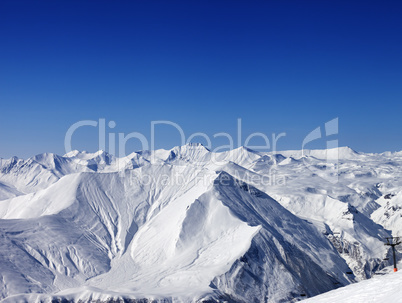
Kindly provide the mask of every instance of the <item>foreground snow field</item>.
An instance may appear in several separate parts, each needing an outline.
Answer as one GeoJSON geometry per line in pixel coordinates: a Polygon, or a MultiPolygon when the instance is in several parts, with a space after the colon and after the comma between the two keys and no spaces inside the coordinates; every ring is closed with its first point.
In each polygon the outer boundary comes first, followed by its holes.
{"type": "MultiPolygon", "coordinates": [[[[119,298],[146,299],[167,302],[225,301],[230,302],[294,302],[369,278],[391,263],[389,247],[384,246],[385,237],[397,235],[402,225],[402,153],[362,154],[345,147],[332,150],[288,151],[273,153],[261,153],[242,147],[228,152],[212,153],[200,144],[191,144],[167,150],[137,152],[123,158],[117,158],[104,152],[90,153],[74,151],[66,155],[42,154],[26,160],[15,158],[0,161],[0,297],[6,302],[40,302],[60,298],[76,301],[106,301],[119,298]]],[[[341,288],[333,293],[340,293],[348,288],[341,288]]]]}
{"type": "Polygon", "coordinates": [[[329,292],[303,301],[303,303],[332,303],[336,302],[349,303],[370,303],[393,302],[402,302],[402,290],[401,286],[402,276],[402,272],[387,274],[389,275],[380,276],[335,290],[329,292]]]}

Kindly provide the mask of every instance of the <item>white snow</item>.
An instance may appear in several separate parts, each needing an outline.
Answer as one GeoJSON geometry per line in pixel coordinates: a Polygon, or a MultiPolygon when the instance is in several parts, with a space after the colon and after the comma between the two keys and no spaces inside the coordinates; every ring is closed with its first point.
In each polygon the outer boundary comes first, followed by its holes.
{"type": "Polygon", "coordinates": [[[76,200],[76,192],[80,179],[80,174],[72,174],[64,177],[54,184],[43,190],[40,190],[34,193],[19,196],[11,199],[5,200],[0,203],[0,218],[5,219],[25,219],[34,218],[42,216],[56,214],[68,207],[76,200]]]}
{"type": "MultiPolygon", "coordinates": [[[[402,153],[365,154],[356,152],[349,148],[269,153],[256,152],[244,147],[216,154],[196,143],[168,150],[140,151],[119,159],[103,151],[92,153],[74,151],[62,156],[51,154],[38,155],[26,160],[14,158],[0,161],[0,296],[10,303],[16,300],[35,302],[63,296],[74,300],[101,299],[125,297],[190,302],[208,298],[223,301],[291,302],[316,295],[354,282],[367,279],[391,264],[389,248],[383,245],[385,237],[398,234],[402,227],[402,153]]],[[[332,292],[346,294],[347,287],[332,292]]],[[[363,287],[371,280],[361,282],[363,287]]]]}
{"type": "Polygon", "coordinates": [[[336,302],[349,303],[371,303],[394,302],[402,302],[402,289],[400,286],[402,278],[402,272],[395,273],[389,274],[382,276],[375,276],[374,278],[347,286],[303,301],[306,303],[332,303],[336,302]]]}

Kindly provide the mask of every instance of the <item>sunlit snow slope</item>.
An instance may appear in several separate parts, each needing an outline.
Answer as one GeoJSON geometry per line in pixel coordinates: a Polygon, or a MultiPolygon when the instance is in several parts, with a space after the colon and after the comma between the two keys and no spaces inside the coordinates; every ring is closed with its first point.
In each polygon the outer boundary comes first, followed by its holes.
{"type": "Polygon", "coordinates": [[[336,302],[349,303],[364,303],[371,302],[375,303],[390,302],[401,302],[402,294],[402,289],[400,286],[402,278],[402,272],[397,272],[399,273],[381,276],[344,287],[315,297],[304,301],[306,303],[332,303],[336,302]]]}
{"type": "Polygon", "coordinates": [[[402,153],[362,154],[347,148],[325,151],[289,151],[278,153],[262,153],[243,148],[214,154],[201,145],[192,144],[167,150],[135,152],[124,158],[117,158],[102,151],[93,154],[75,151],[63,156],[44,154],[25,160],[14,158],[0,161],[0,296],[7,302],[23,301],[38,302],[60,298],[73,301],[96,301],[105,302],[120,298],[136,300],[151,299],[162,302],[195,302],[209,300],[233,302],[292,302],[316,295],[367,278],[390,264],[388,248],[383,245],[384,238],[398,232],[402,223],[399,213],[402,187],[402,153]]]}

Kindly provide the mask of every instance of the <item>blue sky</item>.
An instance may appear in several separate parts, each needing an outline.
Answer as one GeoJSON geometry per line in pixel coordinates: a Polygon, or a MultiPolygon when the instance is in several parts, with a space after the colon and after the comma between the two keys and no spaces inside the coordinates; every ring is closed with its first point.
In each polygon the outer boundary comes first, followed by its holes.
{"type": "MultiPolygon", "coordinates": [[[[116,128],[107,130],[108,134],[139,132],[150,141],[151,121],[168,120],[180,125],[187,137],[196,132],[207,133],[215,147],[228,142],[212,138],[215,133],[226,132],[233,136],[236,145],[237,119],[241,117],[243,139],[254,132],[264,133],[270,138],[273,133],[287,133],[278,142],[277,149],[300,149],[305,136],[315,128],[334,118],[339,117],[339,145],[351,147],[358,151],[373,152],[402,150],[401,133],[402,85],[402,5],[400,1],[73,1],[5,1],[0,1],[0,109],[0,157],[6,158],[14,155],[25,157],[44,152],[64,153],[64,139],[69,126],[81,120],[115,120],[116,128]]],[[[84,126],[73,135],[72,146],[76,149],[94,151],[98,149],[97,128],[84,126]]],[[[156,130],[156,148],[170,148],[181,143],[178,130],[161,124],[156,130]]],[[[134,139],[126,145],[127,152],[141,148],[139,141],[134,139]]],[[[325,148],[325,139],[311,143],[310,148],[325,148]]],[[[255,138],[251,145],[262,145],[262,138],[255,138]]]]}

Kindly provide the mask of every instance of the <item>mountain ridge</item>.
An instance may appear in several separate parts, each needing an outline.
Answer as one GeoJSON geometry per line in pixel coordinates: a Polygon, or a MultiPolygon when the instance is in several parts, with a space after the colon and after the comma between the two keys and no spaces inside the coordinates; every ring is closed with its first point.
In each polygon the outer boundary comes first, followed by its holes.
{"type": "Polygon", "coordinates": [[[19,298],[37,302],[61,296],[75,301],[95,298],[105,301],[114,298],[148,299],[190,302],[206,300],[231,300],[235,302],[288,302],[312,296],[369,277],[391,263],[382,259],[390,254],[381,241],[400,225],[398,218],[388,220],[386,213],[380,210],[390,193],[399,192],[402,185],[401,159],[398,154],[368,154],[358,153],[342,158],[336,166],[329,160],[307,154],[308,166],[303,159],[291,161],[296,154],[255,152],[244,148],[215,154],[200,145],[187,145],[169,150],[139,152],[120,159],[103,152],[89,154],[74,152],[65,157],[45,153],[25,160],[14,159],[0,162],[0,228],[3,232],[4,242],[0,251],[0,270],[4,271],[2,298],[19,298]],[[333,184],[324,178],[336,173],[340,182],[333,184]],[[324,173],[321,177],[314,173],[318,168],[324,173]],[[30,270],[42,273],[41,278],[30,270]]]}

